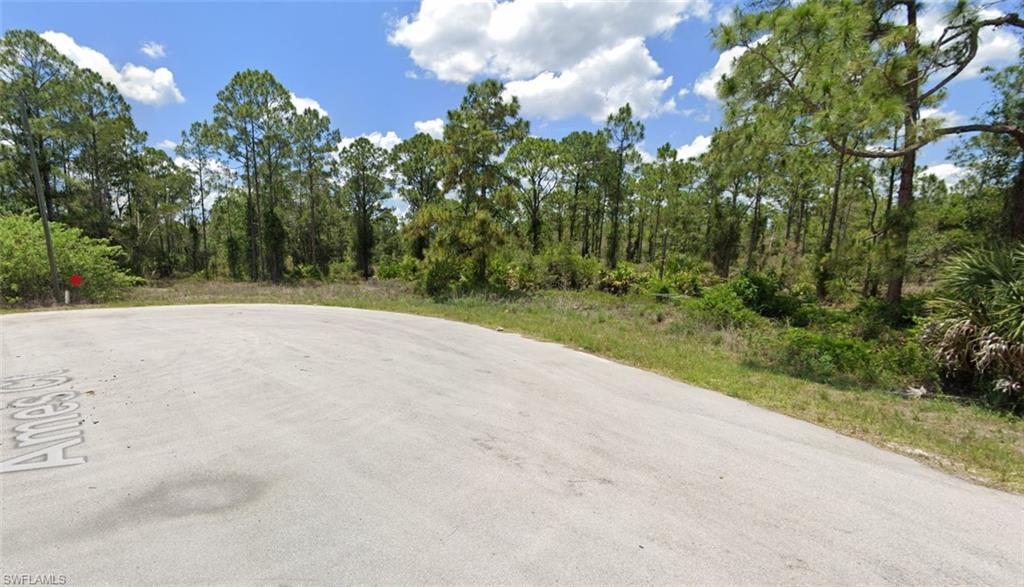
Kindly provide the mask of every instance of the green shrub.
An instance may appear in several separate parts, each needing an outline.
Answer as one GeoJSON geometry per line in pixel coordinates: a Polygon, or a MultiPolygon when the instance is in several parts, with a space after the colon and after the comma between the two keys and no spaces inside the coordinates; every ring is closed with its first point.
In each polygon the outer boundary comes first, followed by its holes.
{"type": "Polygon", "coordinates": [[[758,325],[762,321],[761,317],[747,307],[731,286],[727,284],[722,284],[705,289],[701,298],[697,300],[695,305],[699,315],[704,321],[713,326],[720,328],[738,328],[758,325]]]}
{"type": "Polygon", "coordinates": [[[685,272],[700,276],[706,275],[713,276],[714,272],[712,265],[705,260],[691,255],[683,254],[680,254],[669,257],[665,266],[666,273],[671,274],[685,272]]]}
{"type": "Polygon", "coordinates": [[[688,271],[683,271],[661,278],[651,276],[644,285],[644,291],[649,294],[654,295],[682,295],[696,297],[701,295],[702,285],[700,277],[695,273],[688,271]]]}
{"type": "Polygon", "coordinates": [[[806,304],[812,304],[817,301],[816,286],[812,281],[800,280],[790,286],[789,289],[790,294],[798,300],[806,304]]]}
{"type": "Polygon", "coordinates": [[[454,256],[430,249],[426,258],[422,263],[417,282],[417,287],[421,292],[434,297],[443,297],[454,293],[461,281],[462,275],[462,263],[454,256]]]}
{"type": "Polygon", "coordinates": [[[660,278],[652,275],[643,285],[643,292],[649,295],[660,296],[668,296],[675,295],[676,293],[670,280],[666,278],[660,278]]]}
{"type": "Polygon", "coordinates": [[[851,313],[851,321],[854,334],[866,339],[878,339],[895,330],[905,329],[914,325],[918,317],[923,316],[925,312],[925,297],[912,295],[906,297],[898,304],[894,305],[875,298],[861,299],[851,313]]]}
{"type": "Polygon", "coordinates": [[[950,383],[956,383],[952,391],[986,398],[992,403],[1024,412],[1024,244],[1008,250],[981,251],[963,254],[949,260],[942,271],[935,298],[930,305],[933,315],[922,327],[921,339],[933,358],[942,366],[950,383]]]}
{"type": "Polygon", "coordinates": [[[390,256],[385,256],[380,259],[375,276],[381,279],[399,279],[409,281],[415,281],[419,270],[419,261],[411,256],[407,255],[402,257],[390,256]]]}
{"type": "Polygon", "coordinates": [[[781,334],[762,339],[762,345],[769,363],[793,375],[825,383],[859,383],[871,385],[878,381],[878,372],[872,356],[873,346],[868,342],[845,336],[818,333],[800,328],[788,328],[781,334]]]}
{"type": "Polygon", "coordinates": [[[597,286],[599,290],[618,295],[623,295],[635,289],[647,280],[646,274],[640,272],[628,265],[621,265],[614,269],[602,271],[597,286]]]}
{"type": "Polygon", "coordinates": [[[913,336],[904,336],[887,344],[863,340],[842,334],[817,332],[801,328],[790,327],[781,332],[774,332],[758,337],[754,347],[760,350],[759,360],[794,376],[835,385],[848,385],[853,384],[870,387],[903,388],[913,385],[934,386],[936,370],[934,363],[913,336]]]}
{"type": "Polygon", "coordinates": [[[922,385],[930,389],[934,389],[938,383],[939,366],[918,339],[916,334],[904,335],[898,340],[892,343],[878,345],[874,358],[878,371],[882,376],[887,384],[899,387],[906,387],[912,385],[922,385]]]}
{"type": "Polygon", "coordinates": [[[300,264],[296,266],[288,273],[287,278],[290,281],[322,280],[323,276],[319,268],[314,265],[300,264]]]}
{"type": "MultiPolygon", "coordinates": [[[[130,275],[119,266],[118,261],[125,256],[121,247],[109,244],[107,240],[86,237],[80,230],[57,222],[50,222],[58,271],[62,287],[67,287],[70,277],[75,274],[82,276],[84,281],[74,294],[76,298],[84,301],[101,302],[117,299],[142,279],[130,275]]],[[[35,303],[47,301],[52,297],[48,261],[42,224],[36,217],[24,215],[0,216],[0,294],[5,304],[35,303]]]]}
{"type": "Polygon", "coordinates": [[[518,252],[495,255],[491,258],[488,270],[488,284],[492,290],[504,294],[519,294],[533,292],[541,286],[541,277],[534,258],[530,255],[518,252]]]}
{"type": "Polygon", "coordinates": [[[670,279],[672,287],[679,294],[696,297],[702,295],[703,288],[708,285],[708,281],[703,277],[710,274],[702,274],[691,271],[682,271],[672,275],[670,279]]]}
{"type": "Polygon", "coordinates": [[[328,267],[328,277],[331,282],[362,282],[364,279],[360,272],[356,270],[350,261],[342,260],[334,260],[329,262],[328,267]]]}
{"type": "Polygon", "coordinates": [[[769,318],[786,319],[797,325],[807,325],[807,316],[802,313],[802,304],[800,300],[783,292],[783,285],[779,279],[773,275],[745,272],[728,283],[746,307],[761,315],[769,318]]]}
{"type": "Polygon", "coordinates": [[[806,326],[809,327],[832,332],[841,332],[851,334],[850,324],[852,320],[852,313],[844,308],[840,308],[824,306],[814,303],[809,303],[801,306],[800,312],[802,316],[806,321],[806,326]]]}
{"type": "Polygon", "coordinates": [[[590,257],[584,257],[575,252],[573,248],[567,245],[562,245],[548,250],[542,257],[542,262],[545,272],[543,279],[545,287],[561,289],[584,289],[592,286],[596,281],[601,270],[601,262],[597,259],[590,257]]]}

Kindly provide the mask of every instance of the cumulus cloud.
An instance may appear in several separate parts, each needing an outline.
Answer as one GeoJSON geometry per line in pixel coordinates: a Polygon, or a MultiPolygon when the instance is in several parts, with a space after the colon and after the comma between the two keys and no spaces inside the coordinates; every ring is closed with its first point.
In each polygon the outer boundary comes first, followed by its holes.
{"type": "Polygon", "coordinates": [[[938,108],[922,108],[920,111],[920,117],[923,119],[933,119],[944,125],[957,125],[965,122],[964,117],[957,112],[949,110],[945,110],[938,108]]]}
{"type": "Polygon", "coordinates": [[[165,150],[169,151],[173,151],[177,146],[179,144],[172,140],[166,139],[156,144],[156,147],[165,150]]]}
{"type": "MultiPolygon", "coordinates": [[[[688,144],[682,145],[676,148],[676,160],[683,160],[698,157],[709,149],[711,142],[711,136],[699,135],[688,144]]],[[[646,163],[654,162],[657,159],[655,155],[647,151],[641,146],[638,150],[642,161],[646,163]]]]}
{"type": "Polygon", "coordinates": [[[533,2],[525,0],[473,2],[424,0],[416,13],[397,20],[389,36],[390,43],[407,48],[414,63],[440,80],[464,83],[480,76],[495,76],[507,82],[511,93],[519,96],[526,114],[554,119],[581,113],[596,119],[629,100],[640,116],[649,116],[674,106],[671,100],[661,103],[661,96],[671,85],[671,78],[658,79],[662,71],[645,46],[644,38],[671,32],[684,18],[708,18],[711,4],[706,0],[679,0],[668,2],[533,2]],[[617,100],[613,107],[606,105],[617,100]]]}
{"type": "Polygon", "coordinates": [[[358,138],[363,137],[367,139],[376,146],[389,150],[393,148],[402,141],[393,130],[382,134],[380,131],[375,131],[368,134],[363,134],[356,137],[348,137],[342,138],[338,145],[338,151],[352,144],[358,138]]]}
{"type": "Polygon", "coordinates": [[[147,42],[141,46],[140,51],[147,56],[153,59],[157,59],[165,57],[166,54],[164,45],[154,42],[147,42]]]}
{"type": "MultiPolygon", "coordinates": [[[[731,75],[735,65],[735,61],[747,51],[749,47],[737,46],[722,52],[713,68],[700,76],[694,84],[693,91],[697,94],[710,100],[718,100],[717,87],[722,78],[731,75]]],[[[764,36],[754,41],[753,45],[757,46],[767,40],[769,36],[764,36]]]]}
{"type": "Polygon", "coordinates": [[[711,136],[699,135],[688,144],[678,147],[677,152],[677,159],[682,160],[697,157],[707,151],[711,144],[711,136]]]}
{"type": "Polygon", "coordinates": [[[443,137],[444,125],[444,121],[440,118],[436,118],[434,119],[414,122],[414,126],[417,133],[425,133],[436,139],[440,139],[443,137]]]}
{"type": "Polygon", "coordinates": [[[966,170],[952,163],[941,163],[925,167],[923,173],[934,175],[949,185],[954,185],[962,178],[966,170]]]}
{"type": "Polygon", "coordinates": [[[722,6],[715,12],[715,18],[719,24],[730,25],[734,22],[736,6],[727,4],[722,6]]]}
{"type": "Polygon", "coordinates": [[[290,93],[290,99],[292,104],[299,114],[308,109],[311,109],[317,111],[323,116],[328,116],[327,111],[314,99],[310,98],[300,97],[293,93],[290,93]]]}
{"type": "Polygon", "coordinates": [[[94,71],[104,80],[114,85],[126,99],[150,105],[161,105],[173,102],[181,103],[186,100],[175,84],[173,73],[166,68],[161,67],[154,70],[127,62],[119,71],[105,55],[91,48],[79,45],[68,34],[52,31],[46,31],[40,35],[59,52],[67,57],[77,65],[94,71]]]}
{"type": "Polygon", "coordinates": [[[507,84],[507,93],[519,97],[524,115],[558,119],[581,113],[596,121],[601,121],[624,104],[629,103],[637,117],[644,118],[674,107],[674,101],[662,102],[660,97],[672,86],[672,77],[657,79],[662,71],[639,37],[623,41],[619,45],[599,51],[559,74],[544,72],[529,80],[512,81],[507,84]]]}

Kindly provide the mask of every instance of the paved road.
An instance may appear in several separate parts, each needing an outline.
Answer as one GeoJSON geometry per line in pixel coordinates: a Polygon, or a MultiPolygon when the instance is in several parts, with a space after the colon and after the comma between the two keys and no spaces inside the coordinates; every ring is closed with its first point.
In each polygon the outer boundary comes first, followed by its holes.
{"type": "Polygon", "coordinates": [[[4,574],[63,575],[71,584],[540,583],[1022,584],[1024,580],[1024,499],[967,483],[859,441],[713,393],[551,344],[454,322],[386,313],[304,306],[223,305],[44,313],[2,317],[1,447],[3,457],[0,561],[4,574]]]}

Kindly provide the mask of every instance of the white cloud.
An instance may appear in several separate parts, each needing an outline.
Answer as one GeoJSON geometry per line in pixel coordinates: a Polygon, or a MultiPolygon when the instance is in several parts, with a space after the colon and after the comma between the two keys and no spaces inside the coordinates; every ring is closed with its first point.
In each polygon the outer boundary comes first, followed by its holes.
{"type": "MultiPolygon", "coordinates": [[[[970,64],[956,79],[957,81],[969,79],[982,75],[982,69],[987,66],[998,66],[1013,63],[1017,60],[1022,47],[1019,37],[1005,28],[986,27],[980,31],[978,39],[978,49],[975,57],[970,64]]],[[[918,28],[921,32],[921,39],[925,42],[932,42],[939,39],[947,23],[945,16],[948,8],[940,3],[932,3],[919,14],[918,28]]],[[[984,9],[979,11],[979,17],[983,19],[1002,17],[1003,12],[993,9],[984,9]]],[[[936,74],[941,76],[942,72],[936,74]]]]}
{"type": "Polygon", "coordinates": [[[922,108],[920,111],[920,117],[923,119],[933,119],[944,125],[958,125],[965,121],[964,117],[957,112],[948,110],[943,110],[940,108],[922,108]]]}
{"type": "Polygon", "coordinates": [[[966,170],[952,163],[942,163],[925,167],[922,173],[934,175],[949,185],[954,185],[961,180],[966,170]]]}
{"type": "Polygon", "coordinates": [[[414,126],[417,133],[425,133],[436,139],[440,139],[443,137],[444,125],[444,121],[440,118],[436,118],[430,120],[414,122],[414,126]]]}
{"type": "Polygon", "coordinates": [[[358,138],[363,137],[367,139],[376,146],[389,150],[393,148],[402,141],[393,130],[382,134],[378,130],[367,134],[363,134],[356,137],[348,137],[342,138],[338,145],[338,150],[343,149],[351,144],[358,138]]]}
{"type": "Polygon", "coordinates": [[[723,5],[716,11],[715,16],[718,23],[726,25],[731,25],[735,19],[735,13],[736,5],[723,5]]]}
{"type": "Polygon", "coordinates": [[[161,105],[173,102],[181,103],[186,100],[175,84],[172,72],[166,68],[161,67],[154,70],[127,62],[119,71],[105,55],[93,49],[77,44],[72,37],[60,32],[46,31],[40,35],[59,52],[81,67],[89,69],[99,74],[102,79],[114,85],[125,98],[141,103],[153,105],[161,105]]]}
{"type": "Polygon", "coordinates": [[[154,42],[147,42],[141,46],[140,51],[147,56],[153,59],[157,59],[165,57],[166,54],[164,45],[154,42]]]}
{"type": "Polygon", "coordinates": [[[672,77],[657,79],[662,71],[650,54],[640,37],[624,41],[616,46],[599,51],[559,74],[544,72],[529,80],[512,81],[507,84],[507,93],[520,99],[524,115],[560,119],[580,113],[600,122],[624,104],[629,103],[637,117],[644,118],[674,108],[674,101],[662,102],[661,97],[672,86],[672,77]]]}
{"type": "Polygon", "coordinates": [[[383,205],[388,208],[391,208],[396,217],[401,220],[404,220],[409,208],[409,204],[403,198],[395,197],[384,200],[383,205]]]}
{"type": "Polygon", "coordinates": [[[156,144],[156,147],[168,151],[172,151],[176,148],[178,143],[169,139],[165,139],[156,144]]]}
{"type": "Polygon", "coordinates": [[[597,2],[467,1],[423,0],[417,13],[398,19],[389,36],[390,43],[407,48],[415,64],[442,80],[464,83],[479,76],[495,76],[505,81],[522,100],[524,111],[536,116],[559,118],[579,113],[598,119],[611,109],[605,104],[620,100],[613,108],[635,99],[634,108],[644,117],[675,106],[670,102],[660,103],[662,93],[671,85],[671,78],[658,79],[661,69],[647,50],[643,40],[649,36],[670,33],[682,20],[693,17],[708,18],[711,9],[709,0],[678,0],[670,2],[597,2]],[[613,83],[613,87],[583,85],[588,81],[599,84],[613,83]],[[577,90],[586,94],[576,99],[577,90]]]}
{"type": "Polygon", "coordinates": [[[296,111],[300,113],[308,109],[314,110],[318,112],[323,116],[328,116],[327,112],[315,99],[300,97],[293,93],[290,93],[290,100],[296,111]]]}
{"type": "MultiPolygon", "coordinates": [[[[714,67],[700,76],[694,84],[693,91],[697,94],[710,100],[718,100],[717,87],[722,78],[732,74],[736,60],[749,49],[744,46],[735,46],[721,53],[714,67]]],[[[751,45],[756,46],[764,42],[768,39],[767,35],[754,41],[751,45]]]]}
{"type": "Polygon", "coordinates": [[[697,157],[707,151],[711,144],[711,136],[699,135],[688,144],[678,147],[677,152],[677,160],[682,160],[697,157]]]}
{"type": "Polygon", "coordinates": [[[637,149],[642,163],[651,163],[655,161],[655,157],[650,153],[643,148],[643,146],[639,146],[637,149]]]}
{"type": "MultiPolygon", "coordinates": [[[[699,135],[692,140],[689,144],[682,145],[676,148],[676,160],[683,160],[698,157],[709,149],[711,142],[711,136],[699,135]]],[[[648,163],[653,162],[657,159],[656,155],[645,150],[642,145],[638,149],[642,162],[648,163]]]]}

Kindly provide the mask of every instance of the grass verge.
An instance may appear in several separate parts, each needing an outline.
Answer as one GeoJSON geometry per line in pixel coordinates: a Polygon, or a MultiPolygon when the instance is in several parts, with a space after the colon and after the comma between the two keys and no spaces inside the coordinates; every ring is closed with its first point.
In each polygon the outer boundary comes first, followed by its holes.
{"type": "Polygon", "coordinates": [[[906,455],[972,481],[1016,493],[1024,493],[1024,419],[943,398],[906,399],[881,390],[846,389],[812,382],[760,368],[748,361],[750,349],[742,332],[706,328],[683,308],[642,298],[621,298],[596,292],[550,291],[515,300],[475,296],[440,302],[414,293],[406,284],[390,282],[350,284],[277,285],[185,280],[134,289],[128,298],[105,307],[213,303],[283,303],[339,306],[394,311],[452,319],[497,328],[563,344],[736,397],[765,408],[826,427],[906,455]]]}

